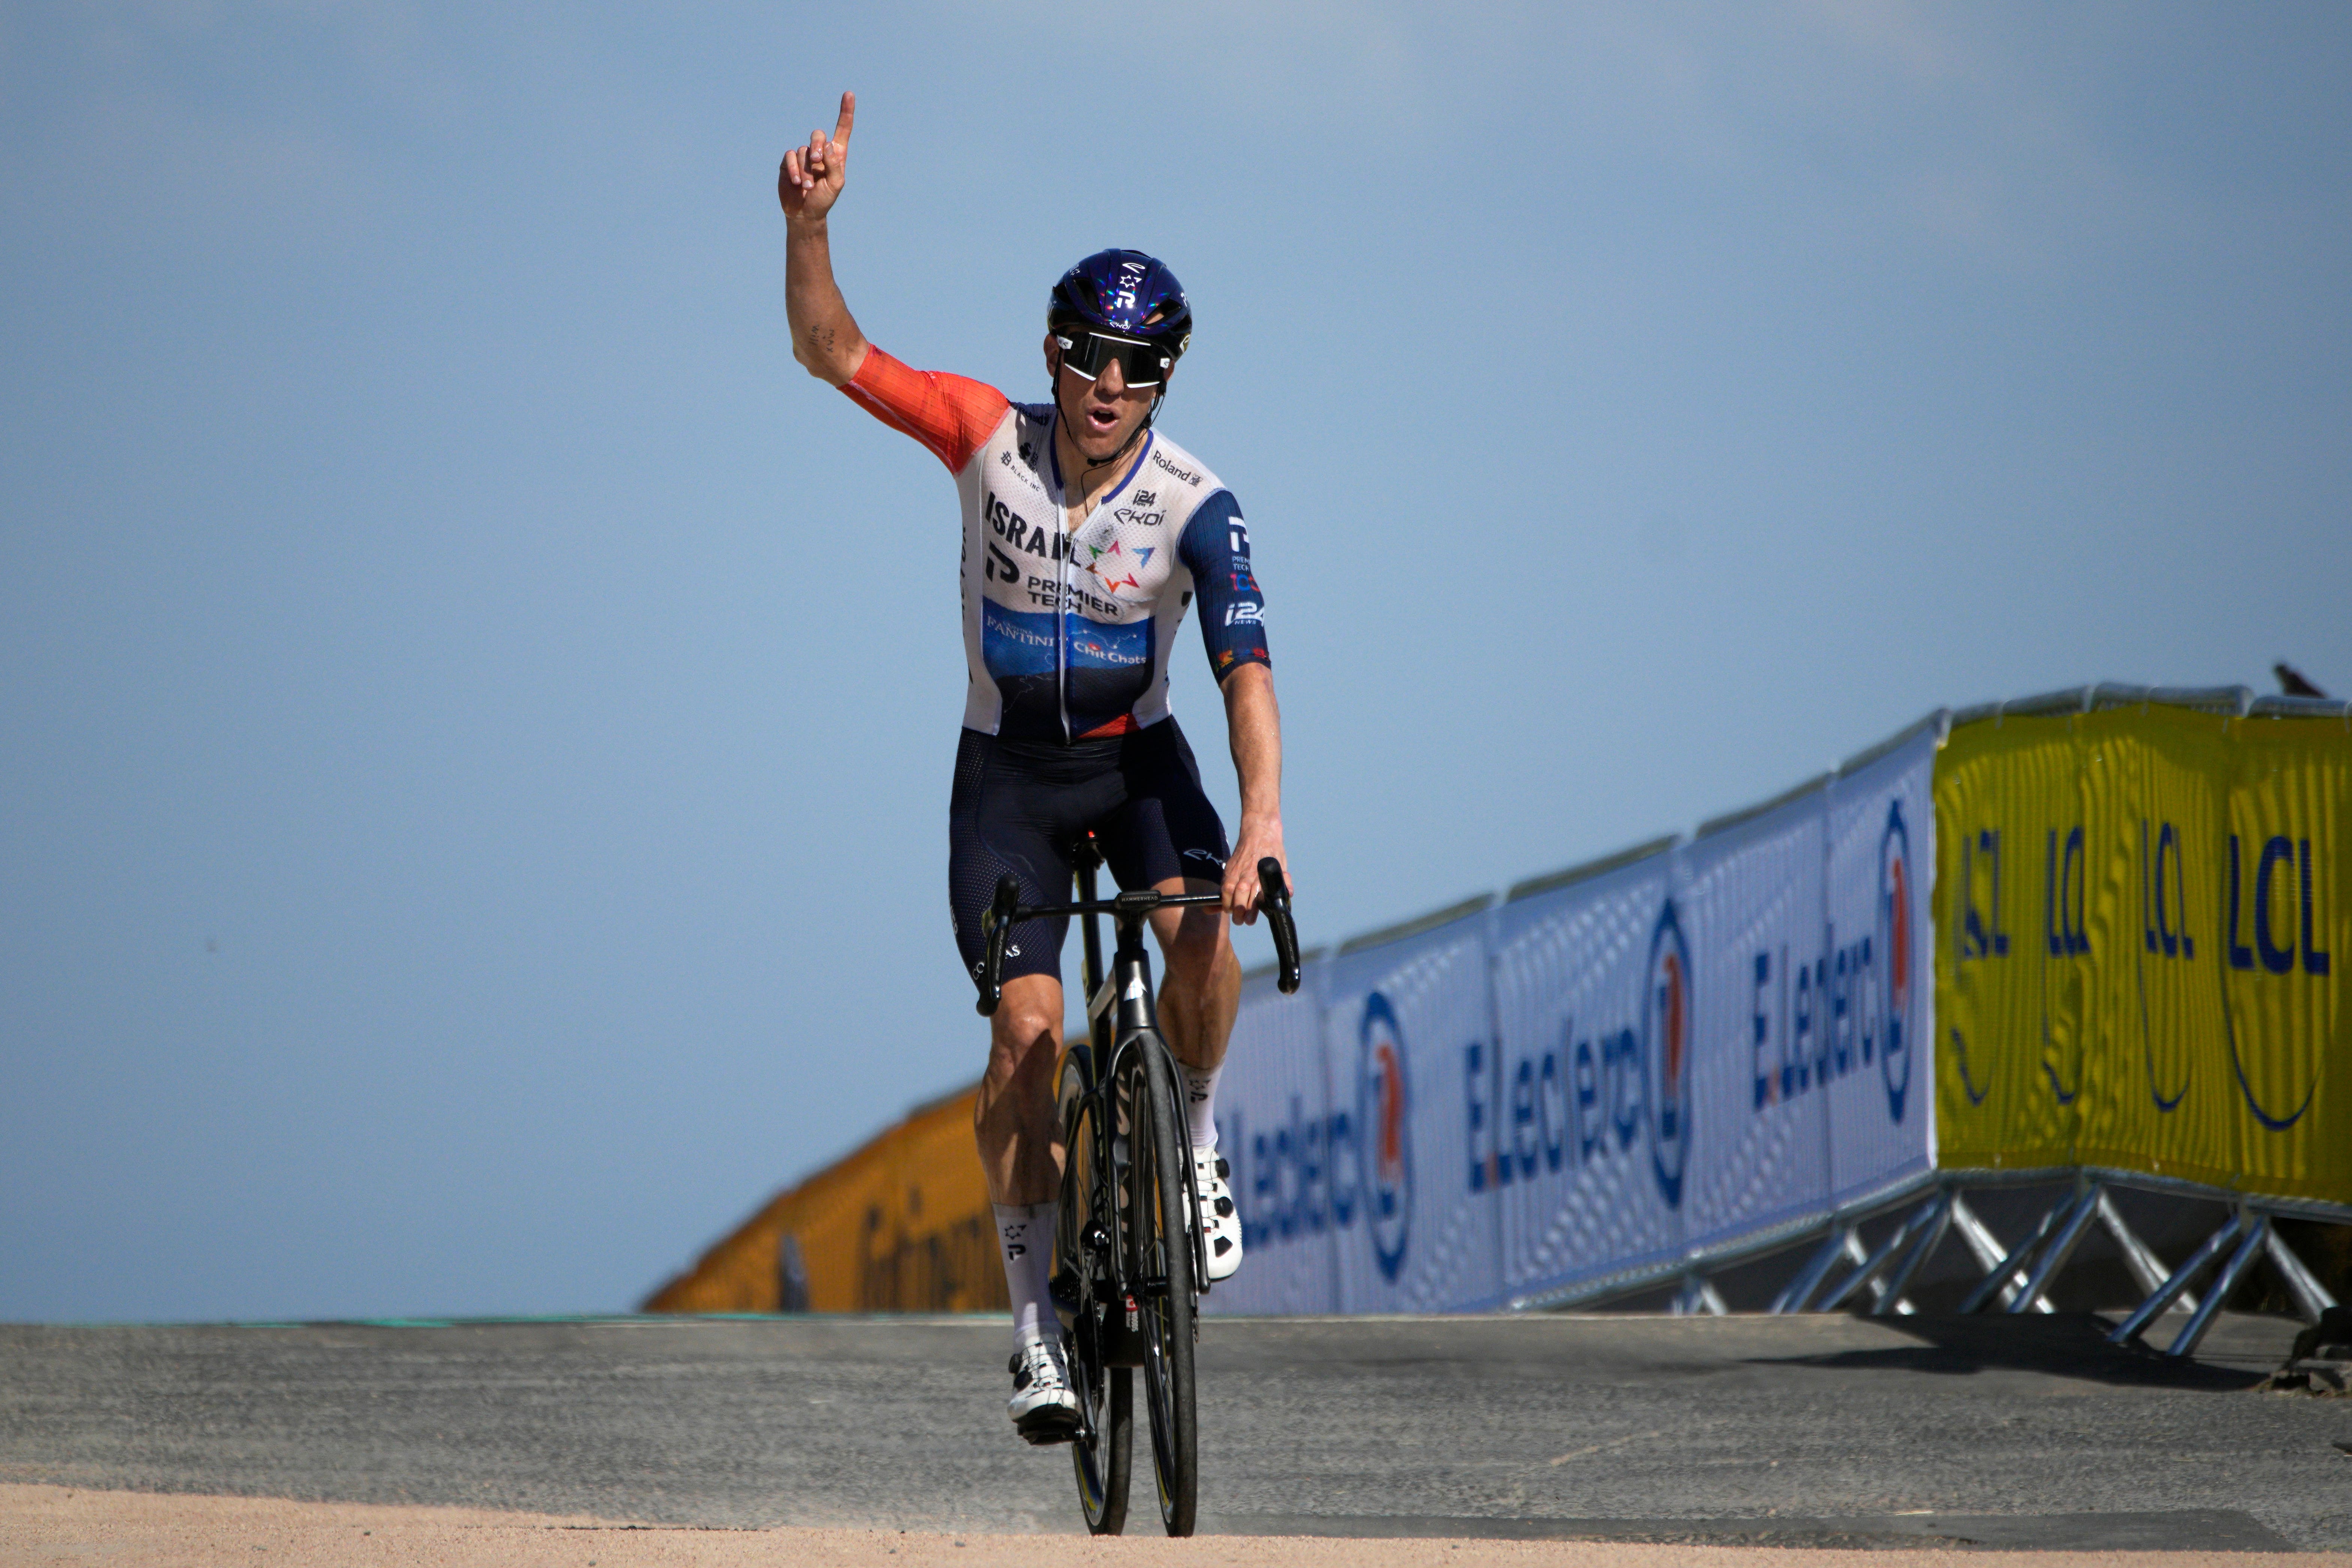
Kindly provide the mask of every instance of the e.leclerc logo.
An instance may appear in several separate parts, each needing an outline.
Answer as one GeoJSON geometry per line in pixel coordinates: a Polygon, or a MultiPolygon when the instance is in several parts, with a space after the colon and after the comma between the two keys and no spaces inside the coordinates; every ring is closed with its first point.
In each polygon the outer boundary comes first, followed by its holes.
{"type": "Polygon", "coordinates": [[[1911,1074],[1910,1029],[1913,971],[1912,959],[1913,928],[1910,847],[1900,800],[1892,801],[1879,854],[1877,944],[1885,973],[1880,990],[1884,1009],[1880,1024],[1881,1063],[1893,1122],[1903,1121],[1911,1074]]]}
{"type": "Polygon", "coordinates": [[[1664,1200],[1670,1208],[1679,1206],[1689,1142],[1689,1045],[1691,1024],[1689,955],[1672,899],[1664,903],[1651,942],[1642,1021],[1645,1087],[1654,1166],[1664,1200]]]}
{"type": "Polygon", "coordinates": [[[1364,1207],[1376,1258],[1383,1277],[1392,1282],[1400,1276],[1408,1243],[1412,1199],[1409,1085],[1405,1047],[1393,1008],[1384,994],[1375,991],[1367,999],[1360,1029],[1360,1050],[1357,1101],[1358,1137],[1367,1142],[1360,1159],[1364,1185],[1364,1207]]]}

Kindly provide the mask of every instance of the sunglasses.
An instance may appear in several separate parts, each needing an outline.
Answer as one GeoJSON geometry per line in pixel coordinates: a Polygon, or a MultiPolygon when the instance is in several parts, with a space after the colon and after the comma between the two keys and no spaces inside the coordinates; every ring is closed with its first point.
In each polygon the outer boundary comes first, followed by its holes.
{"type": "Polygon", "coordinates": [[[1172,367],[1173,357],[1158,344],[1137,339],[1115,336],[1097,331],[1075,331],[1071,336],[1056,331],[1055,340],[1063,351],[1063,365],[1089,381],[1097,380],[1105,365],[1115,360],[1120,366],[1125,384],[1129,387],[1159,386],[1172,367]]]}

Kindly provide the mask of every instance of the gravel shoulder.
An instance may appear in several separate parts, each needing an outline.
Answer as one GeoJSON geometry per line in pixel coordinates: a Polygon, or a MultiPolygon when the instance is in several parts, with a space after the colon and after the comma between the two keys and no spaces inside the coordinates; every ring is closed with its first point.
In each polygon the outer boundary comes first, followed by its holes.
{"type": "MultiPolygon", "coordinates": [[[[1042,1546],[1034,1535],[785,1527],[716,1530],[482,1510],[103,1491],[0,1483],[0,1565],[90,1563],[207,1568],[272,1562],[342,1568],[427,1563],[455,1568],[1033,1568],[1042,1546]]],[[[1185,1542],[1147,1537],[1056,1540],[1051,1560],[1068,1568],[1133,1564],[1159,1568],[1225,1568],[1235,1563],[1283,1568],[2239,1568],[2278,1558],[2224,1552],[1985,1552],[1927,1549],[1832,1550],[1555,1541],[1202,1536],[1185,1542]]],[[[2336,1566],[2352,1563],[2352,1555],[2326,1552],[2295,1560],[2336,1566]]]]}

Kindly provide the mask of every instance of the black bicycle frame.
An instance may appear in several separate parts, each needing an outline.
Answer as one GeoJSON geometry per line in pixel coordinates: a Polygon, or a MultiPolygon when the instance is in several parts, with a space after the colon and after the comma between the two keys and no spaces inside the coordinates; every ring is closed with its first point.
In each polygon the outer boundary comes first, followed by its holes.
{"type": "MultiPolygon", "coordinates": [[[[1082,921],[1090,1044],[1083,1093],[1096,1103],[1087,1120],[1106,1146],[1096,1152],[1105,1156],[1117,1108],[1108,1103],[1108,1092],[1128,1053],[1150,1044],[1166,1054],[1172,1081],[1184,1081],[1158,1024],[1142,931],[1149,916],[1160,908],[1212,907],[1223,903],[1222,893],[1164,894],[1154,889],[1123,890],[1107,901],[1097,895],[1096,874],[1101,864],[1100,850],[1090,832],[1076,845],[1076,901],[1028,907],[1021,903],[1019,881],[1010,874],[1002,877],[983,921],[985,947],[977,1011],[992,1016],[1002,1001],[1002,970],[1010,931],[1019,921],[1043,917],[1074,917],[1082,921]],[[1118,941],[1108,978],[1104,977],[1097,916],[1112,916],[1118,941]]],[[[1277,952],[1279,990],[1295,994],[1302,976],[1286,879],[1278,860],[1260,860],[1261,910],[1265,913],[1277,952]]],[[[1198,1194],[1189,1143],[1189,1128],[1180,1104],[1178,1124],[1187,1142],[1180,1162],[1189,1212],[1197,1211],[1198,1194]]],[[[1112,1246],[1112,1273],[1121,1294],[1167,1289],[1167,1282],[1124,1279],[1123,1247],[1112,1246]]],[[[1195,1226],[1190,1228],[1199,1289],[1207,1290],[1205,1242],[1195,1226]]]]}
{"type": "MultiPolygon", "coordinates": [[[[1149,953],[1141,936],[1147,915],[1155,908],[1214,905],[1222,900],[1217,894],[1121,893],[1111,902],[1117,942],[1108,979],[1104,973],[1097,912],[1100,907],[1096,879],[1102,857],[1091,833],[1078,842],[1076,862],[1084,951],[1084,978],[1091,1042],[1085,1094],[1097,1104],[1087,1124],[1101,1131],[1115,1126],[1116,1108],[1109,1103],[1110,1089],[1129,1052],[1155,1047],[1167,1054],[1172,1080],[1181,1085],[1184,1080],[1158,1026],[1149,953]]],[[[1119,1295],[1160,1295],[1168,1289],[1166,1278],[1130,1279],[1124,1273],[1129,1249],[1124,1237],[1113,1236],[1110,1256],[1113,1284],[1119,1295]]],[[[1179,1130],[1187,1141],[1179,1163],[1186,1189],[1187,1213],[1196,1210],[1198,1200],[1187,1128],[1179,1107],[1179,1130]]],[[[1193,1279],[1206,1290],[1205,1242],[1196,1232],[1190,1237],[1194,1255],[1193,1279]]],[[[1130,1106],[1130,1117],[1149,1110],[1130,1106]]]]}

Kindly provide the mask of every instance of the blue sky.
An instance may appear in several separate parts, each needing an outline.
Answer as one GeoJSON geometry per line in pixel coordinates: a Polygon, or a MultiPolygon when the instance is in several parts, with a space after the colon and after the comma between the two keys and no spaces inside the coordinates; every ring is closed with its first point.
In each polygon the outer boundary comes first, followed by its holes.
{"type": "MultiPolygon", "coordinates": [[[[1222,474],[1251,519],[1290,747],[1286,811],[1307,936],[1328,941],[1710,816],[1789,785],[1934,708],[2095,679],[2263,684],[2275,658],[2352,691],[2346,513],[2352,498],[2352,22],[2326,5],[1290,5],[471,6],[191,3],[12,5],[0,29],[0,1318],[154,1319],[623,1309],[781,1184],[977,1068],[983,1039],[943,919],[946,790],[961,703],[953,489],[932,458],[798,371],[786,344],[773,164],[854,87],[862,105],[835,254],[865,331],[900,357],[1035,395],[1045,289],[1077,255],[1117,243],[1164,255],[1192,290],[1200,325],[1161,423],[1222,474]]],[[[1213,686],[1188,632],[1175,701],[1229,811],[1234,796],[1213,686]]]]}

